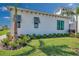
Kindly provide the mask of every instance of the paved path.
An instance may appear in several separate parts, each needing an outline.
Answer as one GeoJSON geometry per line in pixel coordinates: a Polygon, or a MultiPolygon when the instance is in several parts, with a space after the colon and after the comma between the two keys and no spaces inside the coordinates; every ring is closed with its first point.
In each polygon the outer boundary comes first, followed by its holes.
{"type": "Polygon", "coordinates": [[[0,35],[0,40],[1,40],[7,37],[6,35],[2,35],[1,37],[0,35]]]}

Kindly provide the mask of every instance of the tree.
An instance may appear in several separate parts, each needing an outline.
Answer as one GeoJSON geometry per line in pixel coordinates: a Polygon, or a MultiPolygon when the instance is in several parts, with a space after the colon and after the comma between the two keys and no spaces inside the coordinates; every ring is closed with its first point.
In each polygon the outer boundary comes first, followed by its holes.
{"type": "Polygon", "coordinates": [[[17,9],[18,8],[14,7],[15,12],[14,13],[13,21],[14,25],[13,23],[14,27],[14,33],[13,40],[17,39],[17,23],[16,19],[17,13],[17,9]]]}
{"type": "Polygon", "coordinates": [[[16,20],[17,12],[17,5],[19,4],[11,4],[13,5],[7,4],[8,8],[10,6],[14,6],[12,7],[14,10],[14,14],[12,19],[13,21],[13,35],[11,36],[13,36],[12,40],[16,40],[17,38],[17,20],[16,22],[17,18],[16,20]]]}

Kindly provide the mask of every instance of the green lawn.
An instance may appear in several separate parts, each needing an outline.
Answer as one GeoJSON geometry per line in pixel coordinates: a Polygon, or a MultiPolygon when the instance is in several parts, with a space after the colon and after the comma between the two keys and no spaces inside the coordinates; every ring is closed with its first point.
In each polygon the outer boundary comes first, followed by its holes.
{"type": "Polygon", "coordinates": [[[20,49],[16,50],[0,50],[0,56],[15,56],[26,55],[30,53],[31,53],[31,51],[35,50],[31,47],[27,46],[20,49]]]}
{"type": "Polygon", "coordinates": [[[63,38],[53,38],[41,39],[37,39],[33,40],[28,44],[32,46],[27,46],[23,48],[16,50],[0,50],[0,55],[15,55],[13,56],[17,55],[15,56],[19,55],[19,56],[23,55],[26,56],[24,55],[29,56],[52,56],[50,55],[57,56],[55,55],[62,56],[60,55],[65,56],[79,55],[79,52],[76,52],[75,49],[71,49],[74,48],[79,48],[79,39],[75,38],[72,38],[67,37],[63,38]],[[33,46],[35,47],[30,47],[33,46]]]}
{"type": "Polygon", "coordinates": [[[0,30],[0,35],[2,35],[7,34],[9,30],[2,30],[1,32],[0,30]]]}

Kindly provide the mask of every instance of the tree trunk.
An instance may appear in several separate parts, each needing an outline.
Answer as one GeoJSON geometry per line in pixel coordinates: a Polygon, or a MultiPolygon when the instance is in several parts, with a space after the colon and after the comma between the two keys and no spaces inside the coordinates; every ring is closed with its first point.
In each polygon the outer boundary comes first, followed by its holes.
{"type": "Polygon", "coordinates": [[[13,19],[14,25],[13,23],[14,30],[13,28],[14,31],[13,40],[16,40],[17,38],[17,23],[16,19],[17,13],[17,9],[18,8],[14,7],[15,11],[14,9],[14,15],[13,19]]]}

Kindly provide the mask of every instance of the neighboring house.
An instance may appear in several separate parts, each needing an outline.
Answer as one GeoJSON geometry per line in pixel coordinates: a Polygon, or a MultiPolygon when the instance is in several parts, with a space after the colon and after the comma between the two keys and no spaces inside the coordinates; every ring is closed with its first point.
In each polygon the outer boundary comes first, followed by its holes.
{"type": "Polygon", "coordinates": [[[69,21],[70,29],[72,30],[76,30],[76,17],[75,12],[76,14],[75,10],[68,8],[60,7],[62,8],[58,8],[55,12],[54,14],[58,15],[67,16],[71,18],[69,21]]]}
{"type": "MultiPolygon", "coordinates": [[[[67,16],[58,15],[54,14],[51,14],[43,12],[32,10],[27,9],[17,8],[17,16],[16,17],[17,21],[16,19],[17,23],[17,32],[18,36],[22,34],[41,34],[41,35],[45,34],[60,33],[68,33],[69,27],[69,20],[71,20],[71,18],[67,16]]],[[[11,13],[11,17],[13,20],[14,12],[15,11],[13,7],[9,7],[8,9],[9,9],[11,13]]],[[[13,34],[14,33],[13,22],[12,23],[11,30],[11,34],[13,34]]]]}

